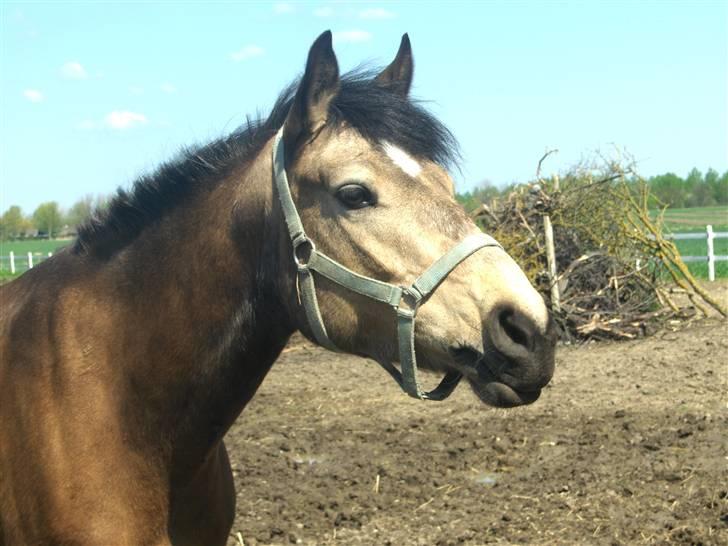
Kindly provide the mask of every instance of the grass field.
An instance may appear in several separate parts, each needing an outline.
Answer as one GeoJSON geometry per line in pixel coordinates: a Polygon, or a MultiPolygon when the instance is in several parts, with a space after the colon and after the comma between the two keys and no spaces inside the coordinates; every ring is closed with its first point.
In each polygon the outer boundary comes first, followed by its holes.
{"type": "MultiPolygon", "coordinates": [[[[682,256],[707,256],[707,240],[676,240],[675,243],[682,256]]],[[[708,278],[708,267],[707,262],[693,262],[687,263],[689,270],[696,276],[700,278],[708,278]]],[[[728,238],[714,239],[714,255],[728,255],[728,238]]],[[[716,278],[728,278],[728,261],[717,261],[715,264],[715,272],[716,278]]],[[[719,231],[728,231],[728,226],[726,226],[719,231]]]]}
{"type": "MultiPolygon", "coordinates": [[[[728,206],[717,206],[713,207],[704,207],[677,209],[668,209],[665,213],[665,226],[667,230],[676,233],[705,232],[707,225],[712,225],[714,232],[728,232],[728,206]]],[[[676,245],[683,256],[707,256],[707,240],[675,240],[676,245]]],[[[699,278],[708,278],[708,263],[693,262],[688,264],[690,271],[699,278]]],[[[714,243],[714,255],[728,255],[728,238],[715,238],[714,243]]],[[[716,278],[728,278],[728,262],[716,262],[715,268],[716,278]]]]}
{"type": "Polygon", "coordinates": [[[728,206],[717,206],[715,207],[704,207],[677,209],[668,209],[665,213],[665,224],[666,228],[674,232],[686,232],[700,230],[704,230],[706,225],[711,224],[715,231],[728,231],[728,206]]]}
{"type": "Polygon", "coordinates": [[[54,239],[52,240],[31,240],[9,241],[0,241],[0,255],[7,256],[12,251],[16,255],[27,254],[27,252],[31,252],[35,254],[45,254],[56,251],[58,249],[71,243],[74,239],[54,239]]]}
{"type": "Polygon", "coordinates": [[[34,264],[45,258],[49,252],[53,252],[71,243],[73,239],[55,239],[53,240],[31,240],[9,241],[0,241],[0,282],[10,280],[26,270],[28,261],[27,255],[30,251],[33,255],[34,264]],[[17,273],[13,275],[10,270],[9,252],[14,252],[17,273]]]}

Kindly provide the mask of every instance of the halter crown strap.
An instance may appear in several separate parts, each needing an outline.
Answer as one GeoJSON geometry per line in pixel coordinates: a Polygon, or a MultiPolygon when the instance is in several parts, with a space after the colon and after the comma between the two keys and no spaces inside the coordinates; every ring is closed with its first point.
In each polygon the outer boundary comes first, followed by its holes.
{"type": "Polygon", "coordinates": [[[352,291],[393,307],[397,317],[398,344],[401,373],[390,361],[379,362],[392,376],[406,393],[418,399],[443,400],[451,394],[463,376],[458,372],[448,371],[437,387],[429,392],[424,392],[419,385],[415,351],[415,317],[420,306],[456,266],[483,247],[502,247],[495,239],[483,233],[468,236],[437,260],[408,287],[401,287],[358,274],[317,250],[313,241],[307,237],[291,194],[285,167],[285,152],[281,129],[276,135],[273,147],[273,172],[275,184],[293,247],[293,258],[298,270],[298,282],[302,304],[313,336],[320,345],[331,350],[339,351],[328,335],[318,305],[313,271],[352,291]]]}

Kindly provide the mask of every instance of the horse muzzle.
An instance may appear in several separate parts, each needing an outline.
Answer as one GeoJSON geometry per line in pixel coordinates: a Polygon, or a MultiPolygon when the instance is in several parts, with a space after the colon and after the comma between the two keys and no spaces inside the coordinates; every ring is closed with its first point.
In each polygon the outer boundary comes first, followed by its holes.
{"type": "Polygon", "coordinates": [[[542,389],[546,386],[553,376],[555,359],[556,329],[552,319],[548,321],[546,328],[542,330],[537,327],[533,321],[512,307],[503,306],[492,311],[489,319],[484,322],[483,329],[482,351],[469,346],[464,346],[451,349],[456,368],[462,373],[480,399],[490,405],[498,407],[511,407],[533,403],[539,398],[542,389]]]}

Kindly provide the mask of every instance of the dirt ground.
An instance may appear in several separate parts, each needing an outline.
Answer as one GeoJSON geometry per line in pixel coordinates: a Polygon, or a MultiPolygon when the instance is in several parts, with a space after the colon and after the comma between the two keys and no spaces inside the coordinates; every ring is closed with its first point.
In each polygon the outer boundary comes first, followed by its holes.
{"type": "MultiPolygon", "coordinates": [[[[237,516],[229,544],[449,545],[464,544],[728,544],[728,325],[713,318],[643,340],[559,348],[555,378],[533,406],[508,410],[491,409],[481,404],[464,384],[445,403],[421,402],[408,398],[375,363],[330,353],[295,339],[226,438],[237,482],[237,516]]],[[[717,288],[722,301],[728,301],[728,284],[717,288]]]]}

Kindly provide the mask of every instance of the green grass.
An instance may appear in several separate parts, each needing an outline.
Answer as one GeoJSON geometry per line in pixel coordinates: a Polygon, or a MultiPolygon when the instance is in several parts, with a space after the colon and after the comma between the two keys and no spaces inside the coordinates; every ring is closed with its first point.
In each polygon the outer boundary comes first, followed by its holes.
{"type": "MultiPolygon", "coordinates": [[[[674,241],[682,256],[707,256],[707,240],[701,239],[696,240],[676,240],[674,241]]],[[[708,266],[707,262],[690,262],[686,264],[691,272],[698,278],[708,278],[708,266]]],[[[714,255],[728,255],[728,238],[716,238],[714,241],[714,255]]],[[[716,278],[728,278],[728,261],[715,261],[715,274],[716,278]]],[[[714,230],[728,232],[728,226],[723,226],[719,229],[714,230]]],[[[687,232],[690,230],[679,230],[683,232],[687,232]]]]}
{"type": "Polygon", "coordinates": [[[71,243],[73,239],[56,239],[54,240],[29,240],[7,241],[0,241],[0,283],[9,281],[23,273],[27,268],[28,259],[27,256],[28,252],[32,252],[35,265],[48,255],[49,252],[54,252],[63,247],[71,243]],[[16,274],[14,275],[10,273],[10,268],[9,253],[13,252],[15,256],[16,274]]]}
{"type": "MultiPolygon", "coordinates": [[[[664,224],[666,231],[674,233],[693,233],[697,232],[704,233],[708,224],[712,225],[714,232],[728,232],[728,206],[715,206],[711,207],[702,207],[675,209],[666,209],[664,217],[664,224]]],[[[707,241],[703,239],[696,240],[675,240],[675,244],[683,256],[707,256],[707,241]]],[[[708,267],[707,262],[691,262],[687,264],[690,271],[698,278],[708,278],[708,267]]],[[[714,254],[719,255],[728,255],[728,238],[714,239],[714,254]]],[[[716,262],[715,267],[716,278],[728,278],[728,262],[716,262]]],[[[655,217],[658,211],[653,211],[655,217]]]]}
{"type": "Polygon", "coordinates": [[[9,270],[4,269],[0,269],[0,284],[2,284],[11,280],[17,277],[19,275],[15,275],[11,274],[9,270]]]}
{"type": "Polygon", "coordinates": [[[30,240],[6,241],[0,241],[0,255],[7,256],[12,251],[16,256],[28,254],[26,252],[31,252],[35,254],[43,254],[47,255],[48,252],[54,252],[58,249],[71,243],[73,239],[38,240],[32,239],[30,240]]]}
{"type": "Polygon", "coordinates": [[[668,208],[665,213],[665,227],[674,232],[684,232],[700,230],[704,230],[706,225],[711,224],[715,231],[724,231],[728,230],[728,206],[716,206],[714,207],[701,207],[677,209],[672,209],[668,208]]]}

